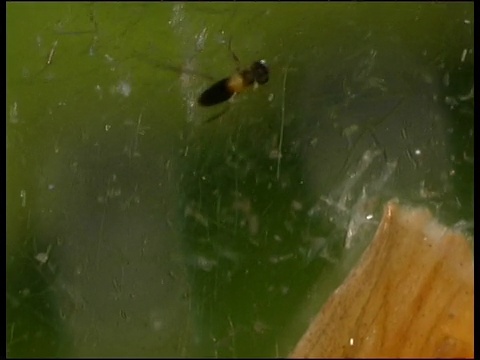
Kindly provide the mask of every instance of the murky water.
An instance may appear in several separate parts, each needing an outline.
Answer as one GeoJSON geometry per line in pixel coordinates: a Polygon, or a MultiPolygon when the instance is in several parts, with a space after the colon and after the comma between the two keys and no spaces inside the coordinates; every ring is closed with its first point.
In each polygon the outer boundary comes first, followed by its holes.
{"type": "Polygon", "coordinates": [[[255,3],[247,4],[141,3],[7,3],[7,350],[10,356],[285,356],[297,342],[319,305],[341,281],[376,228],[384,201],[392,197],[429,206],[443,222],[473,233],[473,4],[255,3]],[[270,81],[257,89],[236,95],[232,101],[207,110],[196,105],[196,97],[212,82],[235,72],[236,64],[228,48],[228,42],[244,67],[261,58],[270,66],[270,81]],[[215,122],[204,121],[221,112],[215,122]]]}

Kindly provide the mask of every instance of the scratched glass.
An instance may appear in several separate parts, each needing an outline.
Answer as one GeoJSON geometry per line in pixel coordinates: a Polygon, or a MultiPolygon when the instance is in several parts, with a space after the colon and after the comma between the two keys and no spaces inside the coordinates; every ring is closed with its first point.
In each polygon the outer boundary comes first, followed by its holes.
{"type": "Polygon", "coordinates": [[[384,202],[392,197],[428,206],[443,223],[473,233],[473,3],[397,3],[379,4],[351,3],[281,4],[267,3],[172,3],[7,3],[7,352],[9,356],[83,357],[88,356],[216,356],[221,357],[286,356],[304,332],[311,316],[342,280],[374,233],[384,202]],[[230,100],[208,108],[198,107],[198,96],[213,83],[264,59],[270,72],[268,83],[235,94],[230,100]],[[238,59],[238,65],[229,49],[229,42],[238,59]]]}

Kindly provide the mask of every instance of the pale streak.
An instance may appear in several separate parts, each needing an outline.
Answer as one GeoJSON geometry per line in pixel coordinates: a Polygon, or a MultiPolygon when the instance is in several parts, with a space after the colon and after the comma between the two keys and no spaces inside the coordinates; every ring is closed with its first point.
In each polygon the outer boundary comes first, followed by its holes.
{"type": "Polygon", "coordinates": [[[284,132],[285,112],[285,104],[286,84],[288,71],[288,67],[284,69],[283,86],[283,91],[282,108],[280,135],[278,147],[278,152],[276,177],[278,181],[279,180],[280,174],[280,169],[282,154],[283,136],[284,132]]]}

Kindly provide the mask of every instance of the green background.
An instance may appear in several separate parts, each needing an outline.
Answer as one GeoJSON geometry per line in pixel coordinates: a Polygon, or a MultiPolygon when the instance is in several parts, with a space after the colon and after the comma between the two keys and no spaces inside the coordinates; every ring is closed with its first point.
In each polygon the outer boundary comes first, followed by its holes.
{"type": "Polygon", "coordinates": [[[443,223],[473,234],[473,3],[116,3],[7,3],[7,96],[6,100],[7,202],[7,354],[12,357],[149,356],[286,356],[306,329],[308,321],[351,268],[377,227],[385,201],[397,197],[401,203],[427,205],[443,223]],[[236,65],[228,49],[229,40],[243,67],[264,58],[270,67],[270,81],[257,89],[235,96],[232,102],[207,109],[195,106],[196,97],[213,81],[234,73],[236,65]],[[226,111],[219,119],[206,123],[208,117],[226,111]]]}

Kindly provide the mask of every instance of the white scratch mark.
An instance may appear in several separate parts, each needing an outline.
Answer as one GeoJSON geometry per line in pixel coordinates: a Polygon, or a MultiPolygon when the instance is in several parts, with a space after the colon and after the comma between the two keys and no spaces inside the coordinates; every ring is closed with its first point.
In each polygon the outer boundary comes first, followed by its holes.
{"type": "Polygon", "coordinates": [[[58,44],[58,40],[56,40],[53,44],[53,45],[50,51],[47,61],[47,65],[50,65],[52,61],[53,57],[55,53],[56,48],[58,44]]]}
{"type": "Polygon", "coordinates": [[[285,67],[283,82],[283,93],[281,114],[281,120],[280,135],[278,147],[277,169],[276,174],[276,179],[279,180],[280,174],[280,170],[282,154],[283,137],[284,133],[285,111],[285,102],[286,86],[288,70],[288,65],[286,69],[285,67]]]}
{"type": "Polygon", "coordinates": [[[466,48],[464,49],[463,50],[461,58],[461,62],[464,62],[466,58],[467,53],[467,49],[466,48]]]}

